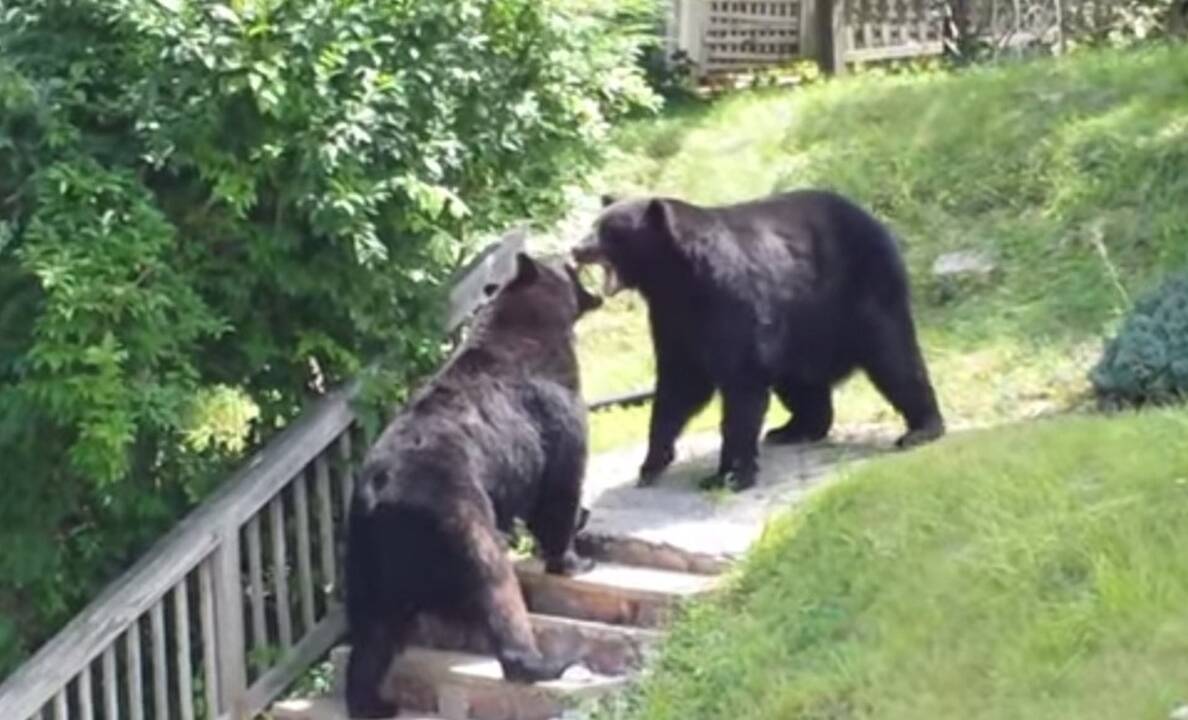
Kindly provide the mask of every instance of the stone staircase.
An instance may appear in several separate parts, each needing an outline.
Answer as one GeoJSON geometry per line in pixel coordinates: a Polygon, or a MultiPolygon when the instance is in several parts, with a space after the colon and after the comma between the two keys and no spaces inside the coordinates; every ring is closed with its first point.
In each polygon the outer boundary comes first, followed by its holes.
{"type": "MultiPolygon", "coordinates": [[[[523,561],[517,567],[540,649],[551,657],[579,658],[582,664],[558,680],[530,685],[505,683],[484,635],[428,618],[421,620],[410,648],[394,662],[388,680],[388,691],[401,702],[402,717],[441,720],[545,720],[569,714],[587,700],[621,689],[647,660],[678,604],[714,589],[724,571],[761,537],[767,518],[795,504],[840,467],[889,447],[894,429],[857,428],[835,433],[834,441],[804,448],[782,447],[765,448],[760,483],[748,492],[718,497],[697,490],[697,481],[716,467],[719,438],[715,432],[683,439],[678,460],[658,484],[644,488],[635,486],[635,469],[644,449],[628,448],[592,457],[582,502],[593,511],[576,548],[599,562],[590,572],[571,578],[544,575],[538,561],[523,561]]],[[[269,714],[277,720],[347,720],[341,697],[276,702],[269,714]]],[[[340,692],[349,648],[338,648],[332,655],[336,671],[335,690],[340,692]]]]}
{"type": "MultiPolygon", "coordinates": [[[[529,684],[507,682],[483,632],[428,617],[420,619],[408,649],[395,660],[387,680],[388,694],[397,700],[403,717],[454,720],[546,720],[555,718],[589,700],[621,688],[644,663],[679,603],[712,590],[726,564],[724,560],[632,538],[600,535],[582,536],[579,549],[599,561],[591,571],[571,578],[545,574],[538,560],[524,560],[516,566],[540,650],[549,657],[576,658],[580,661],[559,680],[529,684]]],[[[269,714],[277,720],[347,720],[342,697],[288,700],[276,703],[269,714]]],[[[350,648],[341,646],[332,652],[335,690],[340,691],[350,648]]]]}

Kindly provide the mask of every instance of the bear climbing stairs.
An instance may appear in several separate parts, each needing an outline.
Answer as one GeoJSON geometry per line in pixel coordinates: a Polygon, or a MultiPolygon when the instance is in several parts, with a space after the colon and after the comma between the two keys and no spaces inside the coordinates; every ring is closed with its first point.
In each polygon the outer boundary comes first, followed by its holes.
{"type": "MultiPolygon", "coordinates": [[[[537,559],[518,562],[517,570],[540,650],[548,657],[576,658],[580,664],[555,681],[524,684],[507,682],[484,634],[428,617],[420,619],[408,649],[395,660],[387,678],[387,692],[401,706],[401,718],[442,718],[449,720],[549,720],[586,701],[623,687],[655,647],[678,604],[712,590],[726,564],[722,560],[639,539],[587,534],[579,538],[579,550],[599,561],[591,571],[572,577],[546,575],[537,559]]],[[[332,652],[336,697],[284,701],[276,703],[269,714],[277,720],[347,720],[347,715],[340,695],[349,648],[341,646],[332,652]]]]}

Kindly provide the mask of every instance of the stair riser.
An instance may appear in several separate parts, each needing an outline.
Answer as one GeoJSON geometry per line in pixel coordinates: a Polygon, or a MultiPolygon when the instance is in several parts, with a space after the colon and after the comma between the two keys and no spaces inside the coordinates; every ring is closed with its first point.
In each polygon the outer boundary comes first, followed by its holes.
{"type": "Polygon", "coordinates": [[[707,575],[716,575],[725,571],[731,563],[727,558],[701,553],[688,552],[666,544],[654,543],[634,538],[587,533],[583,533],[575,539],[576,548],[580,554],[603,561],[658,569],[707,575]]]}
{"type": "MultiPolygon", "coordinates": [[[[534,631],[538,647],[547,658],[580,662],[599,675],[621,675],[641,667],[646,654],[656,640],[654,633],[627,628],[596,628],[576,623],[572,624],[533,618],[534,631]]],[[[439,649],[469,652],[479,654],[493,654],[493,646],[485,632],[478,628],[467,628],[433,617],[426,616],[419,621],[410,639],[410,644],[439,649]]]]}
{"type": "Polygon", "coordinates": [[[526,582],[522,581],[522,589],[529,608],[532,612],[611,624],[649,628],[658,628],[667,625],[673,614],[676,603],[670,598],[651,598],[631,597],[609,591],[602,591],[595,589],[580,589],[545,583],[526,582]]]}
{"type": "Polygon", "coordinates": [[[492,689],[459,686],[439,685],[413,678],[395,677],[390,680],[389,690],[403,712],[433,713],[447,720],[549,720],[564,712],[566,705],[558,699],[536,690],[530,686],[508,686],[492,689]]]}

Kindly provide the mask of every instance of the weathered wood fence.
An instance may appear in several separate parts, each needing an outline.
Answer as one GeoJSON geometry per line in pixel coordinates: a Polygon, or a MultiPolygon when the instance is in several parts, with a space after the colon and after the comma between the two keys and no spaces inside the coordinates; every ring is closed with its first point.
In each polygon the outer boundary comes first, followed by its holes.
{"type": "Polygon", "coordinates": [[[840,72],[850,63],[935,55],[943,52],[944,12],[935,0],[673,0],[668,30],[668,49],[686,55],[699,78],[754,70],[797,60],[816,60],[828,72],[840,72]]]}
{"type": "MultiPolygon", "coordinates": [[[[255,716],[343,635],[346,623],[337,597],[342,574],[338,547],[352,489],[352,472],[367,444],[350,404],[358,386],[353,383],[324,397],[252,458],[214,496],[201,505],[0,686],[0,720],[217,720],[255,716]]],[[[524,247],[525,231],[517,229],[479,255],[450,291],[447,332],[454,331],[483,299],[486,285],[503,283],[514,269],[514,254],[524,247]]]]}
{"type": "Polygon", "coordinates": [[[974,38],[989,45],[995,53],[1039,43],[1060,50],[1066,35],[1092,34],[1106,27],[1116,10],[1113,0],[671,0],[666,46],[671,57],[684,54],[698,79],[704,80],[719,75],[747,72],[800,60],[816,61],[826,72],[841,73],[851,64],[939,55],[963,40],[974,38]]]}

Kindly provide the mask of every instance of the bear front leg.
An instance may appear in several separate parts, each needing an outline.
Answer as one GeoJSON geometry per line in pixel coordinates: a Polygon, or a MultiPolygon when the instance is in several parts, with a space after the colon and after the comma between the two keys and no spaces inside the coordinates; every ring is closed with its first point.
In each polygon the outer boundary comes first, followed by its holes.
{"type": "Polygon", "coordinates": [[[722,443],[719,468],[719,482],[728,482],[734,491],[741,491],[751,487],[756,483],[758,474],[758,443],[764,417],[768,407],[770,396],[766,387],[761,385],[742,385],[723,390],[723,418],[721,427],[722,443]]]}
{"type": "Polygon", "coordinates": [[[574,538],[588,519],[589,511],[580,505],[587,455],[584,427],[573,427],[570,432],[549,433],[548,458],[536,502],[527,520],[527,526],[537,540],[548,574],[574,575],[590,570],[594,565],[594,560],[579,556],[574,549],[574,538]]]}
{"type": "Polygon", "coordinates": [[[658,357],[657,368],[657,382],[650,421],[648,453],[640,469],[639,486],[649,486],[675,460],[675,441],[691,418],[707,404],[712,397],[715,388],[709,377],[686,358],[676,361],[662,362],[658,357]]]}

